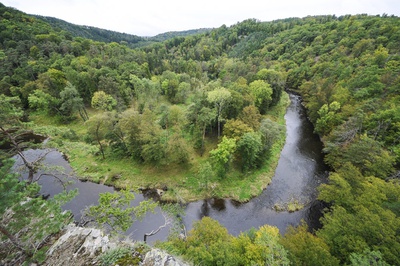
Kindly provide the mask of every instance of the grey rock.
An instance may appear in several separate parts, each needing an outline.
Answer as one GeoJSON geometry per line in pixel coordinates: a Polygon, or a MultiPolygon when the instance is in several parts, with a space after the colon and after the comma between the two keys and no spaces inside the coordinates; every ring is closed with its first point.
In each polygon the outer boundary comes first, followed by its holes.
{"type": "Polygon", "coordinates": [[[142,264],[142,266],[189,266],[189,264],[187,264],[174,257],[163,251],[158,249],[153,249],[147,253],[142,264]]]}
{"type": "Polygon", "coordinates": [[[71,223],[66,229],[65,233],[51,246],[47,253],[47,259],[44,265],[81,265],[96,264],[97,256],[102,253],[108,250],[117,247],[115,243],[109,241],[108,236],[103,236],[102,232],[98,229],[92,228],[86,228],[78,227],[71,223]]]}

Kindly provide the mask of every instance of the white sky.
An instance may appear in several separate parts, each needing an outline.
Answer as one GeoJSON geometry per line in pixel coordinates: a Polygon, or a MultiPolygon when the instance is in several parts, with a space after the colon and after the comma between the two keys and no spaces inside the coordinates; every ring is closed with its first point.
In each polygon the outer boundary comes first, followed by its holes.
{"type": "Polygon", "coordinates": [[[217,28],[224,24],[228,26],[252,17],[262,21],[269,21],[282,18],[295,17],[304,17],[310,15],[333,15],[357,14],[366,13],[371,15],[384,14],[400,16],[400,0],[243,0],[204,0],[200,1],[178,0],[54,0],[0,0],[6,6],[13,7],[26,13],[54,17],[79,25],[85,25],[143,36],[153,36],[160,33],[202,28],[217,28]]]}

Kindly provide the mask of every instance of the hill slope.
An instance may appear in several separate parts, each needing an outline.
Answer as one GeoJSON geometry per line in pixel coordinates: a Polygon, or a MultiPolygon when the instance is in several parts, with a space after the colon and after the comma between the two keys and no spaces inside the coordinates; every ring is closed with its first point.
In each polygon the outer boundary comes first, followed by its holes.
{"type": "MultiPolygon", "coordinates": [[[[324,144],[325,160],[332,168],[329,183],[321,185],[319,199],[330,204],[322,220],[323,227],[312,235],[302,227],[290,231],[277,247],[297,265],[307,265],[311,260],[317,264],[329,257],[332,265],[347,264],[373,259],[400,266],[398,254],[400,247],[400,132],[400,21],[398,17],[357,15],[292,18],[270,22],[262,22],[250,19],[229,27],[225,26],[195,35],[174,38],[135,49],[116,43],[104,43],[76,37],[66,31],[57,31],[43,20],[0,6],[0,93],[2,104],[2,127],[15,127],[10,119],[23,113],[14,111],[19,108],[36,119],[36,131],[54,136],[52,144],[68,153],[77,172],[91,180],[126,187],[135,184],[144,187],[168,188],[163,195],[169,199],[191,199],[195,197],[228,197],[245,200],[260,191],[259,180],[267,180],[264,173],[273,172],[268,165],[278,153],[284,134],[281,126],[282,94],[284,89],[296,90],[302,96],[310,119],[324,144]]],[[[176,239],[176,244],[189,260],[202,259],[197,251],[186,246],[187,242],[176,239]]],[[[230,241],[211,238],[216,251],[231,251],[230,241]]],[[[253,231],[239,238],[248,246],[259,245],[253,240],[263,236],[253,231]]],[[[207,249],[200,252],[213,264],[227,257],[217,254],[214,258],[207,249]]],[[[261,252],[260,259],[274,259],[274,253],[268,247],[267,252],[261,252]]],[[[234,258],[248,258],[244,248],[235,250],[234,258]]],[[[197,244],[195,235],[190,240],[197,244]]]]}

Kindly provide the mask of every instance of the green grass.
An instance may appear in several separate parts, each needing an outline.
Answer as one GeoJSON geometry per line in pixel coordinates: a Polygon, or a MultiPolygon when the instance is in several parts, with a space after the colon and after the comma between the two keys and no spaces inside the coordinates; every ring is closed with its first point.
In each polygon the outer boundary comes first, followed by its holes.
{"type": "MultiPolygon", "coordinates": [[[[129,158],[116,158],[111,156],[110,151],[106,152],[106,159],[101,159],[98,146],[85,143],[82,138],[86,133],[86,128],[82,120],[78,119],[69,124],[65,125],[53,117],[48,116],[42,113],[33,113],[31,118],[35,125],[33,129],[37,132],[51,136],[48,144],[66,154],[73,169],[79,178],[98,183],[110,185],[121,188],[158,188],[169,187],[163,196],[163,200],[170,201],[193,201],[210,197],[229,198],[244,202],[260,194],[265,187],[269,184],[274,174],[285,139],[285,132],[280,136],[280,140],[273,145],[270,156],[261,169],[244,174],[237,169],[232,169],[224,179],[209,180],[207,188],[204,183],[199,181],[196,176],[198,165],[207,158],[208,152],[216,146],[216,140],[210,140],[206,143],[205,152],[203,157],[194,151],[190,156],[190,162],[186,165],[165,165],[156,167],[152,165],[140,164],[129,158]]],[[[265,116],[283,125],[285,124],[284,115],[290,101],[288,95],[284,92],[281,102],[265,116]]],[[[91,116],[95,110],[89,110],[91,116]]]]}

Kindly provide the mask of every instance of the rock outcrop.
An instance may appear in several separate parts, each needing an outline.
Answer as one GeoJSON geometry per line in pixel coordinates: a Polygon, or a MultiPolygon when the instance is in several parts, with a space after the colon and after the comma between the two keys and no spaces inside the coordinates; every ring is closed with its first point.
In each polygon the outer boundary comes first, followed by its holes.
{"type": "Polygon", "coordinates": [[[47,258],[44,265],[96,265],[98,256],[106,251],[117,247],[116,243],[110,241],[107,235],[104,236],[100,229],[90,228],[78,227],[73,224],[69,224],[65,232],[51,247],[47,253],[47,258]]]}
{"type": "MultiPolygon", "coordinates": [[[[79,227],[71,223],[64,231],[63,235],[53,244],[47,252],[47,259],[42,265],[52,266],[71,265],[77,266],[84,265],[100,265],[99,255],[121,246],[134,248],[135,243],[131,242],[117,242],[110,240],[108,236],[103,234],[101,230],[92,228],[79,227]]],[[[140,265],[147,266],[187,266],[189,265],[161,250],[157,249],[151,249],[145,254],[139,254],[140,258],[144,258],[140,265]]]]}
{"type": "Polygon", "coordinates": [[[142,264],[142,266],[188,266],[190,265],[183,262],[163,251],[158,249],[152,249],[151,251],[147,252],[147,253],[142,264]]]}

